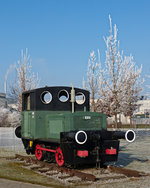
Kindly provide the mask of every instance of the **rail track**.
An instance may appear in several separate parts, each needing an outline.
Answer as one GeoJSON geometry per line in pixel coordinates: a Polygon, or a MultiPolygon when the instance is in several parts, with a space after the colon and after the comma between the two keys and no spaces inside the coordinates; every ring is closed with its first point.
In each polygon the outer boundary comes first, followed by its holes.
{"type": "Polygon", "coordinates": [[[74,183],[76,184],[82,182],[101,182],[105,184],[110,183],[110,181],[114,182],[115,181],[130,181],[132,177],[132,181],[144,176],[150,176],[150,174],[138,171],[112,166],[106,166],[103,168],[98,169],[92,168],[77,169],[73,169],[65,167],[60,167],[53,163],[49,163],[45,161],[39,161],[33,157],[27,156],[17,155],[16,153],[16,156],[12,159],[23,162],[23,167],[26,168],[33,170],[37,172],[53,178],[57,178],[57,180],[64,181],[68,183],[74,183]]]}

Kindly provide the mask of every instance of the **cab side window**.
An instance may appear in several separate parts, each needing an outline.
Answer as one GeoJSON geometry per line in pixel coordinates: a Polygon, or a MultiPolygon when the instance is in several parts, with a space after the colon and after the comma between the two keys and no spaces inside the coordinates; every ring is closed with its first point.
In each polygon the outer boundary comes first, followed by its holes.
{"type": "Polygon", "coordinates": [[[28,95],[27,98],[27,110],[31,110],[30,95],[28,95]]]}
{"type": "Polygon", "coordinates": [[[24,110],[31,110],[31,103],[30,98],[30,94],[25,94],[24,99],[24,110]]]}

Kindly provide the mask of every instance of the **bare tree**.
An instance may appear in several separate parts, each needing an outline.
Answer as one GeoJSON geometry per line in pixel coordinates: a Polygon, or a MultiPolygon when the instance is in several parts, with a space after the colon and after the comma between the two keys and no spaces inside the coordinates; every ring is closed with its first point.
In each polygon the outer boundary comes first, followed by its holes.
{"type": "Polygon", "coordinates": [[[106,51],[105,69],[102,69],[102,67],[99,68],[101,68],[100,72],[101,74],[100,81],[100,85],[99,96],[104,105],[101,106],[105,106],[106,100],[108,101],[106,102],[110,101],[109,110],[110,115],[114,115],[115,116],[115,120],[116,126],[117,128],[117,115],[120,111],[120,105],[121,81],[121,65],[123,60],[122,58],[122,54],[120,53],[119,46],[119,42],[117,39],[117,28],[115,24],[114,26],[114,30],[112,27],[111,17],[109,15],[110,25],[110,33],[108,37],[106,38],[104,38],[107,50],[106,51]]]}
{"type": "Polygon", "coordinates": [[[88,86],[89,91],[90,89],[91,97],[91,111],[95,112],[93,111],[97,110],[95,108],[95,95],[96,95],[98,91],[98,87],[99,71],[98,63],[96,61],[96,57],[94,51],[90,53],[90,58],[88,64],[87,78],[88,86]]]}
{"type": "Polygon", "coordinates": [[[143,80],[142,80],[140,75],[142,70],[142,66],[139,68],[138,68],[133,60],[133,56],[131,54],[129,57],[125,57],[122,66],[122,86],[123,88],[121,94],[122,98],[121,103],[121,110],[124,115],[130,117],[130,125],[132,125],[132,123],[131,119],[133,115],[133,112],[138,108],[137,101],[139,100],[140,96],[141,95],[139,95],[142,90],[142,88],[143,80]]]}
{"type": "Polygon", "coordinates": [[[0,110],[0,127],[15,127],[19,125],[20,125],[21,121],[21,117],[19,112],[15,111],[11,112],[8,108],[1,107],[0,110]]]}
{"type": "MultiPolygon", "coordinates": [[[[124,57],[122,52],[120,52],[119,46],[119,42],[117,39],[117,28],[115,24],[113,29],[112,26],[111,18],[109,15],[110,27],[109,36],[105,38],[104,39],[106,46],[106,58],[104,64],[102,68],[102,64],[99,59],[98,74],[98,78],[94,77],[94,78],[97,82],[98,79],[98,83],[94,84],[95,88],[98,89],[98,100],[96,104],[95,105],[95,109],[106,114],[108,115],[106,116],[114,116],[115,118],[115,126],[117,129],[118,115],[118,114],[122,113],[131,117],[133,112],[136,107],[137,96],[141,90],[141,86],[140,75],[142,68],[138,69],[133,61],[133,57],[132,56],[128,57],[124,57]]],[[[94,60],[96,59],[94,55],[94,60]]],[[[92,81],[89,83],[93,83],[92,81]]]]}
{"type": "Polygon", "coordinates": [[[21,112],[22,108],[22,92],[27,91],[25,90],[30,90],[35,88],[38,87],[39,84],[38,73],[36,77],[34,73],[33,74],[31,70],[32,68],[31,63],[31,59],[29,54],[28,53],[28,49],[26,49],[25,54],[22,49],[21,52],[21,58],[22,59],[18,60],[17,65],[15,65],[15,67],[17,78],[15,81],[15,82],[11,87],[10,91],[10,95],[14,97],[17,101],[17,104],[19,112],[21,112]]]}
{"type": "Polygon", "coordinates": [[[0,110],[0,127],[3,127],[8,126],[8,118],[9,110],[5,108],[1,107],[0,110]]]}
{"type": "Polygon", "coordinates": [[[8,118],[9,126],[13,127],[17,127],[17,126],[21,125],[21,116],[19,112],[15,111],[11,112],[12,111],[9,111],[8,118]]]}

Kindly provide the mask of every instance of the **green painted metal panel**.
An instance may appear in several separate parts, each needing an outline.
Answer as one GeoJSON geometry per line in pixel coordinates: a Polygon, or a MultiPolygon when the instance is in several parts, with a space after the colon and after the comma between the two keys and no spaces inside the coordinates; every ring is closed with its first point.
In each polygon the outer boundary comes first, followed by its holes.
{"type": "Polygon", "coordinates": [[[70,131],[79,130],[99,130],[106,129],[107,127],[106,120],[106,116],[103,114],[91,112],[77,112],[73,113],[69,112],[65,112],[39,111],[24,111],[22,114],[22,136],[26,138],[41,139],[47,139],[58,140],[59,142],[60,136],[60,132],[70,131]]]}
{"type": "Polygon", "coordinates": [[[29,138],[33,138],[34,136],[35,125],[34,116],[34,112],[28,111],[30,112],[23,112],[22,115],[22,127],[21,132],[23,133],[21,133],[23,137],[29,138]]]}
{"type": "Polygon", "coordinates": [[[98,130],[107,129],[106,116],[103,114],[91,112],[79,112],[81,113],[76,113],[73,118],[74,129],[77,130],[98,130]]]}
{"type": "Polygon", "coordinates": [[[60,139],[60,132],[63,132],[64,130],[64,126],[63,119],[55,118],[51,118],[53,119],[49,120],[47,132],[47,138],[60,139]]]}
{"type": "Polygon", "coordinates": [[[42,112],[35,111],[35,126],[36,124],[35,130],[34,139],[39,139],[46,138],[46,130],[47,132],[46,127],[46,119],[45,118],[46,114],[41,111],[42,112]]]}

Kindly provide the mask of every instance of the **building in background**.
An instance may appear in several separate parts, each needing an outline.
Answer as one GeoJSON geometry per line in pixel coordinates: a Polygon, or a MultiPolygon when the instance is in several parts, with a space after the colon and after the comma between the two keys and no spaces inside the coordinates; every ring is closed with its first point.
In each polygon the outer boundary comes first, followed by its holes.
{"type": "MultiPolygon", "coordinates": [[[[146,97],[142,96],[138,102],[137,103],[138,107],[134,113],[132,120],[132,123],[135,124],[142,124],[149,125],[150,127],[150,99],[149,99],[146,97]]],[[[128,116],[124,116],[123,114],[118,114],[118,124],[130,124],[130,120],[128,116]]],[[[110,125],[114,124],[115,118],[113,117],[108,117],[107,119],[108,125],[110,125]]]]}
{"type": "Polygon", "coordinates": [[[138,115],[142,114],[144,115],[145,114],[150,114],[150,99],[147,99],[143,98],[137,102],[138,108],[135,112],[134,114],[140,114],[138,115]]]}
{"type": "Polygon", "coordinates": [[[9,108],[9,110],[17,110],[17,107],[16,102],[17,104],[16,100],[12,99],[14,98],[10,98],[6,97],[6,94],[4,93],[0,93],[0,108],[9,108]]]}
{"type": "Polygon", "coordinates": [[[138,109],[136,110],[132,119],[134,124],[138,125],[139,123],[139,125],[142,124],[149,126],[150,126],[150,99],[142,97],[137,103],[138,107],[138,109]]]}

